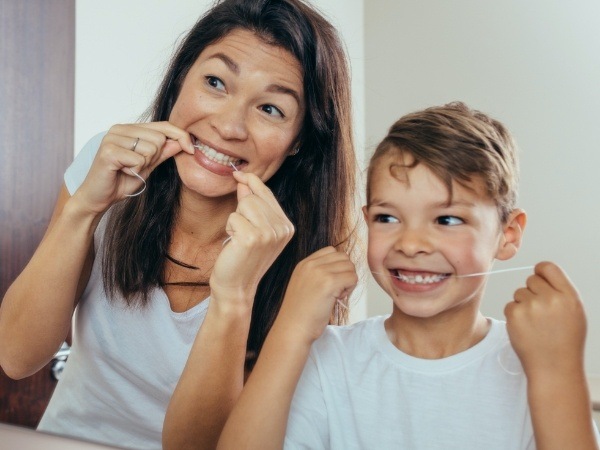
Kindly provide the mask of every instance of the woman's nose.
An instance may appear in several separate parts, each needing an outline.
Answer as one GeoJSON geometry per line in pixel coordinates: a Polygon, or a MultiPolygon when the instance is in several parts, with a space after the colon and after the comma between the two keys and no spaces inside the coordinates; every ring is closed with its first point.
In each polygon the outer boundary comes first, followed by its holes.
{"type": "Polygon", "coordinates": [[[244,140],[248,137],[247,120],[247,115],[245,107],[234,102],[229,102],[223,104],[220,110],[214,112],[210,123],[223,139],[228,140],[244,140]]]}
{"type": "Polygon", "coordinates": [[[432,244],[432,238],[426,230],[413,228],[409,229],[405,228],[398,232],[393,249],[406,255],[411,257],[421,253],[426,254],[432,252],[433,245],[432,244]]]}

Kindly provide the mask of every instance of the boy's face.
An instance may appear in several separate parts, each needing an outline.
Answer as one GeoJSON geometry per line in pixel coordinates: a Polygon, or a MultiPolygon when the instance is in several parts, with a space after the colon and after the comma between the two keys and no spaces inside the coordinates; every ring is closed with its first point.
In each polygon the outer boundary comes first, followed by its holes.
{"type": "MultiPolygon", "coordinates": [[[[368,262],[377,282],[393,299],[395,313],[424,318],[478,308],[486,280],[483,276],[460,278],[451,276],[487,272],[495,259],[507,259],[514,255],[520,243],[522,227],[514,227],[514,215],[504,226],[500,221],[496,204],[486,196],[479,179],[471,183],[471,190],[457,183],[453,187],[452,203],[448,204],[449,194],[445,185],[422,163],[413,168],[397,170],[398,176],[394,177],[389,171],[390,164],[399,163],[396,156],[386,155],[378,161],[371,180],[371,197],[364,211],[368,226],[368,262]]],[[[410,156],[406,155],[404,163],[411,163],[410,156]]]]}

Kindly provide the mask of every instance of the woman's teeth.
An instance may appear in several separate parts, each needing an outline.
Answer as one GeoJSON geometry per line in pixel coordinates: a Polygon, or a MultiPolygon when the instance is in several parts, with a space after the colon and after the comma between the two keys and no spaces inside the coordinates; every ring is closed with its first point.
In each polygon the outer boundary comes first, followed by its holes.
{"type": "Polygon", "coordinates": [[[395,276],[400,280],[406,283],[411,284],[431,284],[439,282],[448,277],[444,274],[428,275],[405,275],[397,271],[395,276]]]}
{"type": "Polygon", "coordinates": [[[197,142],[194,146],[197,150],[201,151],[208,159],[214,162],[221,164],[225,166],[229,166],[232,164],[236,166],[242,163],[244,160],[234,158],[219,152],[205,145],[197,142]]]}

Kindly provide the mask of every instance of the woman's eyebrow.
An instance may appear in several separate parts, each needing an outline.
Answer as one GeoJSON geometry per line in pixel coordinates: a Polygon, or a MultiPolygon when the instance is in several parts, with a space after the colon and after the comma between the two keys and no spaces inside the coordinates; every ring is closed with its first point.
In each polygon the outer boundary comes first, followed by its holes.
{"type": "Polygon", "coordinates": [[[298,105],[302,105],[299,93],[295,90],[278,84],[270,84],[266,89],[267,92],[276,93],[286,94],[292,96],[295,100],[298,105]]]}
{"type": "Polygon", "coordinates": [[[240,71],[239,67],[231,58],[226,55],[222,53],[217,53],[208,58],[209,59],[218,59],[224,62],[227,67],[233,72],[237,75],[239,75],[240,71]]]}
{"type": "MultiPolygon", "coordinates": [[[[278,84],[270,84],[266,89],[267,92],[287,94],[294,98],[298,105],[302,105],[301,97],[299,93],[295,90],[291,88],[278,84]]],[[[230,57],[223,53],[219,52],[207,58],[210,59],[217,59],[221,61],[236,75],[240,75],[240,69],[237,63],[234,62],[230,57]]]]}

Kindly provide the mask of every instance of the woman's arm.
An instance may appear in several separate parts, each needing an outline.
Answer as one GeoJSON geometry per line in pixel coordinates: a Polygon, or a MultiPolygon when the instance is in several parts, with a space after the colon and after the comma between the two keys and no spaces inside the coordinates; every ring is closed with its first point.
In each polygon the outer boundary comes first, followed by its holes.
{"type": "Polygon", "coordinates": [[[236,211],[229,216],[226,228],[230,238],[218,257],[210,279],[211,299],[207,314],[194,343],[184,370],[173,395],[166,414],[163,430],[163,448],[180,450],[189,448],[214,449],[225,422],[242,389],[244,381],[244,365],[253,301],[259,281],[292,237],[294,230],[272,193],[257,176],[236,171],[234,175],[238,183],[238,203],[236,211]]]}
{"type": "Polygon", "coordinates": [[[590,398],[584,368],[584,349],[586,330],[586,321],[583,306],[576,289],[563,271],[552,263],[544,262],[535,266],[535,274],[528,278],[526,287],[515,291],[514,301],[506,306],[507,328],[512,344],[522,363],[528,382],[528,397],[537,449],[542,450],[573,448],[581,450],[598,449],[592,422],[590,398]]]}
{"type": "Polygon", "coordinates": [[[320,336],[328,321],[333,305],[337,298],[347,297],[357,283],[356,269],[347,255],[329,247],[315,253],[299,263],[291,278],[281,310],[266,340],[256,365],[222,433],[218,449],[282,449],[284,441],[290,407],[297,383],[301,375],[313,342],[320,336]]]}
{"type": "Polygon", "coordinates": [[[70,328],[72,313],[89,277],[93,256],[93,234],[98,218],[93,214],[86,213],[79,205],[77,198],[71,198],[65,186],[63,185],[48,228],[38,248],[29,262],[7,291],[0,308],[0,363],[8,376],[16,379],[28,376],[40,369],[49,361],[66,337],[70,328]]]}
{"type": "Polygon", "coordinates": [[[87,176],[72,197],[63,186],[46,233],[28,264],[7,291],[0,308],[0,363],[7,374],[14,378],[22,378],[33,374],[47,363],[58,349],[68,333],[74,308],[88,281],[94,256],[93,251],[93,233],[102,215],[111,205],[140,190],[141,181],[131,174],[132,170],[145,177],[164,160],[183,150],[194,153],[193,147],[188,134],[166,122],[157,122],[148,124],[116,125],[104,136],[87,176]],[[132,144],[140,137],[136,150],[132,152],[132,144]],[[173,139],[167,142],[167,136],[173,139]]]}

